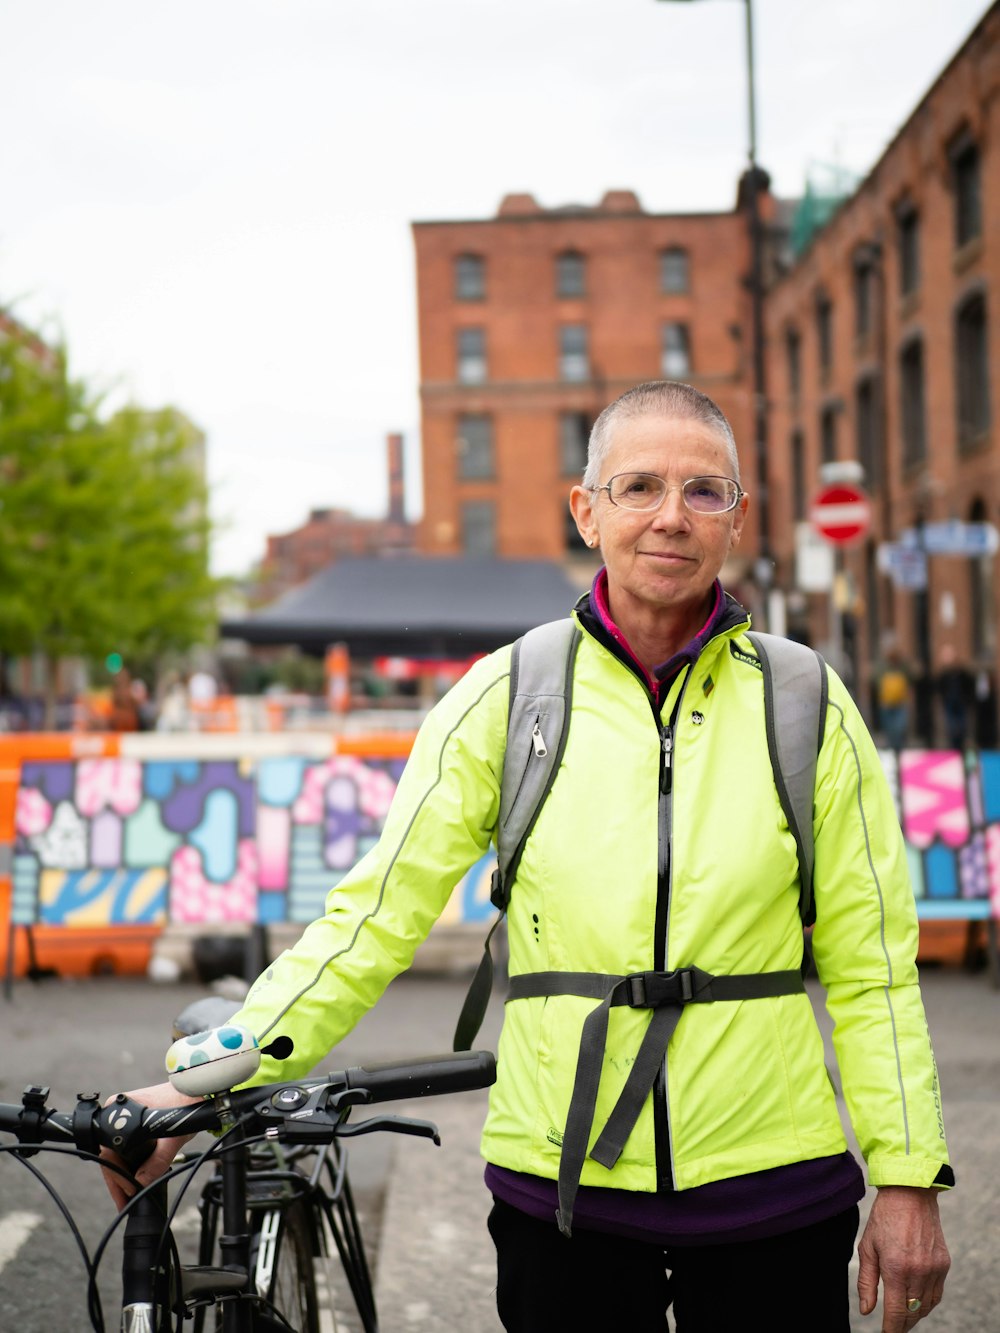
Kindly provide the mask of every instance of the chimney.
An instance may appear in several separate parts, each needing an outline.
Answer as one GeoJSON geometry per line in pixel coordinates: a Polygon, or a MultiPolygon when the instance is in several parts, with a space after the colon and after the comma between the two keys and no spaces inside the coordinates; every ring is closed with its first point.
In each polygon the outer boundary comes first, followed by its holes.
{"type": "Polygon", "coordinates": [[[388,521],[392,523],[405,524],[405,507],[404,502],[405,494],[404,479],[403,434],[390,432],[387,436],[388,496],[388,521]]]}

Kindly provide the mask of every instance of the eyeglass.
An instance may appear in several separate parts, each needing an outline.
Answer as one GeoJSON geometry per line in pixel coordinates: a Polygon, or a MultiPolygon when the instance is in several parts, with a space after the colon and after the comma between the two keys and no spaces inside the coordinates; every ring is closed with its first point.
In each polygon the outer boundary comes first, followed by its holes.
{"type": "Polygon", "coordinates": [[[654,474],[638,473],[621,473],[614,476],[603,486],[591,488],[592,492],[607,491],[610,500],[616,506],[635,511],[653,511],[659,508],[668,493],[678,489],[687,508],[698,514],[722,514],[733,510],[745,494],[735,480],[719,476],[699,476],[688,478],[678,486],[670,487],[663,478],[654,474]]]}

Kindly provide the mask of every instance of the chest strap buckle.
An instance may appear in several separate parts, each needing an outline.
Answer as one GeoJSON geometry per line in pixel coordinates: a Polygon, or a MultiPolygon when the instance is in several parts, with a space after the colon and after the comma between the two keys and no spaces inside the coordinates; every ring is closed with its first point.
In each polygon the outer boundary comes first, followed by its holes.
{"type": "Polygon", "coordinates": [[[686,1004],[693,999],[695,992],[694,968],[683,968],[668,972],[650,971],[630,974],[624,978],[625,1003],[630,1007],[656,1009],[669,1004],[673,1005],[686,1004]]]}

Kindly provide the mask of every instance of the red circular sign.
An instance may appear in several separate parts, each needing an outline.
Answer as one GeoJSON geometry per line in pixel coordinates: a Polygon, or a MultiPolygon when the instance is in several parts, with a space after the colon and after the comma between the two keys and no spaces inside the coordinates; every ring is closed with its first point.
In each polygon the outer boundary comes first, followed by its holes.
{"type": "Polygon", "coordinates": [[[811,522],[818,533],[832,544],[846,544],[866,536],[871,524],[871,506],[867,494],[858,487],[844,484],[834,484],[826,487],[814,498],[810,513],[811,522]]]}

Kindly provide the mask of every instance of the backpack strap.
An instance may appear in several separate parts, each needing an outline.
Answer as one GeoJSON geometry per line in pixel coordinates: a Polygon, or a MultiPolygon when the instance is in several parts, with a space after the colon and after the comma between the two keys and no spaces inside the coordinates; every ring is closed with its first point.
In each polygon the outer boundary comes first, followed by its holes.
{"type": "Polygon", "coordinates": [[[541,808],[550,791],[564,753],[571,715],[573,672],[582,631],[570,617],[535,627],[514,643],[511,656],[508,719],[497,836],[498,865],[492,877],[491,900],[500,912],[484,942],[484,951],[468,991],[456,1027],[453,1043],[454,1050],[470,1050],[484,1018],[493,984],[492,938],[505,915],[523,851],[541,808]]]}
{"type": "Polygon", "coordinates": [[[814,841],[813,825],[814,793],[817,761],[824,734],[828,700],[828,676],[823,658],[812,648],[780,636],[750,631],[747,635],[758,654],[763,670],[766,735],[776,789],[798,852],[800,883],[800,913],[804,927],[816,921],[813,897],[814,841]]]}
{"type": "Polygon", "coordinates": [[[572,995],[601,1000],[584,1019],[571,1098],[564,1133],[558,1173],[558,1229],[570,1237],[574,1205],[586,1156],[610,1170],[617,1162],[660,1070],[668,1057],[668,1045],[685,1007],[689,1004],[752,1000],[805,993],[804,983],[799,970],[715,976],[693,966],[669,972],[645,972],[623,976],[592,973],[550,972],[523,974],[511,977],[507,1002],[532,997],[572,995]],[[589,1152],[601,1074],[604,1066],[610,1007],[622,1005],[653,1010],[617,1102],[589,1152]]]}

